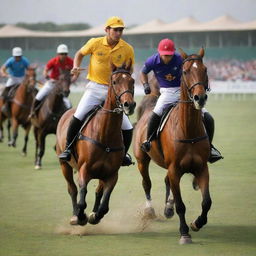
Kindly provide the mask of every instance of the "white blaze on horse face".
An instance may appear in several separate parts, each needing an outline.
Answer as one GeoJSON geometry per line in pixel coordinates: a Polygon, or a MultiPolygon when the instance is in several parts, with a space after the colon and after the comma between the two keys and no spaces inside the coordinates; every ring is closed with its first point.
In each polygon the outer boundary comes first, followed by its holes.
{"type": "Polygon", "coordinates": [[[122,76],[123,78],[127,78],[125,77],[128,75],[124,74],[122,76]]]}
{"type": "Polygon", "coordinates": [[[197,63],[193,63],[193,65],[192,66],[196,68],[198,68],[197,63]]]}

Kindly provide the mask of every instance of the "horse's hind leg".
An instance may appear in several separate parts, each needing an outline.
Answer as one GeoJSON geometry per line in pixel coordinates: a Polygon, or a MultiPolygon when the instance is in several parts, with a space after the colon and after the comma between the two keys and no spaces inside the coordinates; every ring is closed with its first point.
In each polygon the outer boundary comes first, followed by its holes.
{"type": "Polygon", "coordinates": [[[77,225],[78,223],[78,219],[77,214],[78,214],[77,195],[78,193],[76,184],[75,183],[73,177],[73,170],[71,166],[68,163],[64,162],[60,162],[61,167],[63,175],[65,178],[67,182],[68,190],[68,192],[71,198],[73,209],[73,215],[70,220],[70,224],[73,225],[77,225]]]}
{"type": "Polygon", "coordinates": [[[16,118],[12,118],[12,131],[13,133],[11,141],[10,139],[8,143],[9,146],[16,147],[16,142],[18,135],[18,125],[19,125],[17,120],[16,118]]]}
{"type": "Polygon", "coordinates": [[[100,221],[109,210],[109,202],[111,194],[116,184],[118,177],[117,173],[114,174],[114,175],[106,180],[103,181],[103,192],[102,199],[99,206],[97,211],[90,214],[88,221],[91,224],[98,224],[100,221]]]}
{"type": "Polygon", "coordinates": [[[7,124],[8,138],[8,146],[11,141],[11,122],[9,118],[8,117],[7,124]]]}
{"type": "Polygon", "coordinates": [[[199,174],[196,178],[197,181],[202,194],[202,210],[201,214],[196,220],[192,222],[190,226],[193,231],[199,231],[207,222],[207,215],[212,203],[209,191],[209,176],[208,167],[206,167],[206,169],[199,174]]]}
{"type": "Polygon", "coordinates": [[[166,191],[165,203],[164,216],[165,214],[166,218],[170,218],[173,217],[174,213],[174,201],[173,196],[171,190],[170,184],[168,176],[165,177],[166,191]]]}

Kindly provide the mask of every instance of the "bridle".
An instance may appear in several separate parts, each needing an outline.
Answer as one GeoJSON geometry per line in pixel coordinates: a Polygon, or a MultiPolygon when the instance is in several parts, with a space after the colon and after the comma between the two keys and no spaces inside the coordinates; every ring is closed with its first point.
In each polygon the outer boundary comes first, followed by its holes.
{"type": "Polygon", "coordinates": [[[112,78],[113,75],[118,73],[127,74],[131,77],[131,73],[125,69],[118,69],[114,71],[113,71],[111,75],[111,79],[110,86],[112,86],[112,89],[114,93],[116,101],[116,106],[118,107],[113,110],[108,110],[102,107],[102,109],[106,111],[111,113],[115,113],[119,114],[123,112],[123,105],[121,103],[121,98],[124,94],[128,93],[132,94],[133,97],[134,95],[134,90],[129,90],[129,89],[124,91],[120,93],[120,95],[117,94],[114,88],[114,82],[112,78]]]}
{"type": "MultiPolygon", "coordinates": [[[[190,87],[188,86],[184,77],[186,72],[182,71],[182,80],[184,83],[186,87],[189,100],[188,102],[193,102],[193,96],[191,95],[192,89],[199,85],[203,85],[203,86],[206,91],[210,91],[210,89],[208,85],[208,77],[206,77],[205,81],[199,81],[195,83],[191,86],[190,87]]],[[[201,58],[198,54],[197,56],[190,55],[183,61],[183,65],[188,61],[200,60],[202,63],[202,56],[201,58]]]]}

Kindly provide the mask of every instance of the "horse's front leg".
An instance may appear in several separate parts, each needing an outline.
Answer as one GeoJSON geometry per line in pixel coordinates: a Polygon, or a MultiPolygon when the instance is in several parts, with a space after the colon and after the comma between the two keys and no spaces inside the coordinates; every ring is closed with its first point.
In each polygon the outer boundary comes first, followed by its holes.
{"type": "Polygon", "coordinates": [[[8,117],[7,123],[7,127],[8,137],[8,146],[10,141],[11,143],[11,121],[8,117]]]}
{"type": "Polygon", "coordinates": [[[77,209],[76,215],[78,219],[78,220],[77,224],[82,225],[86,225],[88,220],[87,216],[84,212],[87,206],[86,200],[87,190],[87,186],[91,178],[87,175],[86,163],[84,163],[79,169],[79,179],[78,179],[80,191],[80,199],[77,206],[78,206],[77,209]]]}
{"type": "Polygon", "coordinates": [[[38,131],[37,138],[37,152],[36,156],[35,169],[41,169],[42,163],[41,163],[43,155],[44,155],[45,149],[45,140],[46,134],[43,133],[38,131]]]}
{"type": "Polygon", "coordinates": [[[174,201],[173,196],[171,191],[170,182],[168,176],[165,177],[166,190],[165,205],[164,214],[166,217],[167,218],[172,218],[174,214],[174,201]]]}
{"type": "Polygon", "coordinates": [[[109,210],[109,202],[111,194],[116,184],[118,178],[118,174],[117,171],[114,175],[107,179],[103,181],[103,192],[102,199],[99,206],[97,211],[90,214],[88,221],[91,224],[98,224],[100,221],[109,210]]]}
{"type": "Polygon", "coordinates": [[[103,195],[103,187],[104,185],[102,181],[100,180],[99,179],[99,183],[96,189],[95,196],[95,201],[93,209],[93,212],[97,212],[103,195]]]}
{"type": "Polygon", "coordinates": [[[22,151],[22,153],[25,157],[27,154],[27,145],[29,137],[30,127],[31,129],[31,123],[27,123],[29,124],[26,124],[24,128],[25,128],[24,144],[22,151]]]}
{"type": "Polygon", "coordinates": [[[176,210],[177,215],[178,214],[180,222],[180,227],[179,229],[181,237],[179,243],[182,244],[192,243],[191,237],[189,233],[189,228],[186,222],[185,217],[186,208],[181,196],[180,187],[180,181],[181,177],[180,173],[173,167],[171,165],[168,169],[168,175],[172,192],[173,193],[176,210]]]}
{"type": "Polygon", "coordinates": [[[202,197],[202,210],[201,214],[196,220],[192,222],[190,226],[193,231],[199,231],[207,222],[207,215],[212,203],[209,191],[209,175],[208,166],[206,166],[204,170],[198,175],[196,177],[197,182],[199,187],[201,191],[202,197]]]}
{"type": "Polygon", "coordinates": [[[14,147],[16,147],[16,142],[18,135],[18,125],[19,125],[17,120],[16,118],[12,118],[12,131],[13,133],[12,138],[13,139],[9,140],[8,145],[14,147]]]}
{"type": "Polygon", "coordinates": [[[156,218],[155,211],[152,205],[151,190],[152,185],[151,180],[149,174],[149,167],[150,159],[146,154],[144,159],[143,157],[143,160],[137,160],[138,164],[138,168],[142,177],[142,185],[145,193],[146,199],[146,205],[144,211],[144,217],[152,219],[156,218]]]}

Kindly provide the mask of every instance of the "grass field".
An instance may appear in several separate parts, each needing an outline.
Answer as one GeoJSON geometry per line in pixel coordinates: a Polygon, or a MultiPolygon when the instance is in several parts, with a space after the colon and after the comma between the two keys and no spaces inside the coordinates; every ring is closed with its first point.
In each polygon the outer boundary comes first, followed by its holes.
{"type": "MultiPolygon", "coordinates": [[[[213,202],[208,219],[208,224],[198,233],[191,232],[193,243],[189,245],[179,246],[178,218],[176,214],[171,220],[166,220],[163,216],[164,200],[164,179],[165,171],[151,163],[151,174],[153,185],[152,193],[153,201],[158,218],[150,223],[141,223],[141,210],[145,202],[144,193],[141,186],[141,178],[135,166],[130,168],[121,168],[119,174],[119,180],[113,192],[110,203],[110,211],[98,226],[72,227],[68,224],[71,215],[71,201],[66,188],[66,183],[61,173],[53,147],[55,142],[55,136],[51,135],[47,137],[47,149],[43,161],[43,169],[39,171],[34,170],[34,139],[31,132],[27,158],[20,155],[23,139],[23,132],[21,128],[16,149],[8,147],[6,141],[0,145],[0,256],[65,256],[76,255],[97,256],[101,255],[108,256],[179,256],[183,255],[198,256],[252,256],[256,255],[256,202],[255,198],[256,190],[256,132],[255,96],[251,95],[235,100],[233,96],[215,97],[211,95],[206,108],[214,115],[216,122],[216,129],[214,144],[222,153],[225,159],[210,166],[210,189],[213,202]]],[[[201,194],[192,190],[191,184],[192,176],[186,175],[182,181],[182,195],[187,208],[186,216],[188,224],[197,217],[201,210],[201,194]]],[[[90,213],[94,199],[94,190],[97,183],[93,181],[89,184],[87,200],[88,204],[87,213],[90,213]]],[[[75,106],[80,95],[71,95],[75,106]]]]}

